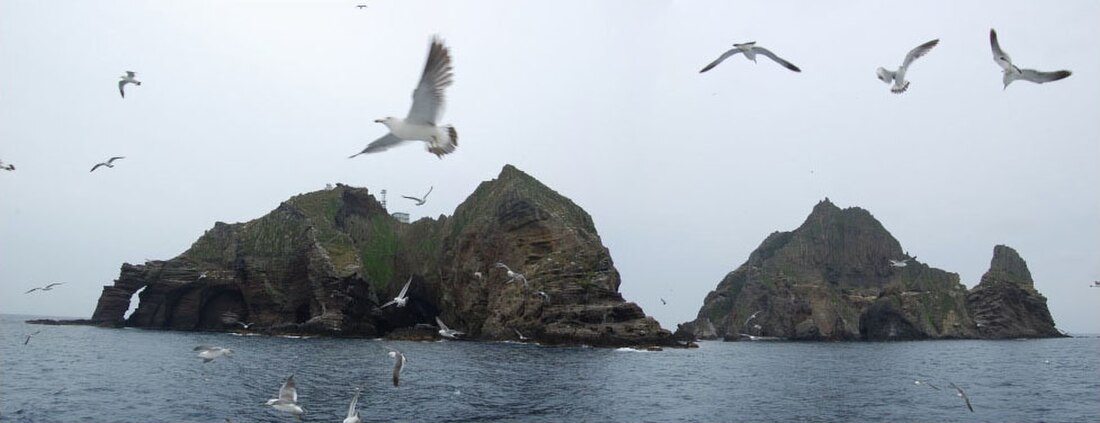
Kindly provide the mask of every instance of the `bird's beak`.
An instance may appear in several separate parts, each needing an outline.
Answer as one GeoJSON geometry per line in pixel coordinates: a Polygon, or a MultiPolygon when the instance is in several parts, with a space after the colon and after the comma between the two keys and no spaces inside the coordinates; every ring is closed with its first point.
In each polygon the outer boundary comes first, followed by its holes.
{"type": "Polygon", "coordinates": [[[376,123],[383,123],[383,120],[381,119],[377,119],[373,121],[376,123]]]}

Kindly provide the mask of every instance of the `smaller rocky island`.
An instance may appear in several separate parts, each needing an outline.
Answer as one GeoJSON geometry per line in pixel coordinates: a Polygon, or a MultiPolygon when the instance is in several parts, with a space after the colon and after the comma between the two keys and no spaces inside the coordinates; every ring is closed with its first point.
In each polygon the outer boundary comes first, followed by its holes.
{"type": "Polygon", "coordinates": [[[854,207],[841,210],[827,199],[816,205],[803,224],[792,232],[775,232],[765,239],[744,264],[728,274],[706,298],[695,320],[679,325],[677,339],[740,339],[842,340],[990,339],[1056,337],[1063,336],[1055,327],[1044,298],[1035,288],[1026,264],[1011,247],[996,245],[990,268],[976,287],[968,291],[960,282],[958,274],[931,267],[906,252],[899,243],[868,211],[854,207]]]}
{"type": "Polygon", "coordinates": [[[421,339],[436,337],[436,317],[475,340],[527,340],[539,343],[645,347],[673,345],[672,334],[619,293],[620,276],[589,215],[576,204],[513,166],[506,165],[495,180],[484,182],[449,216],[403,223],[392,217],[368,190],[345,185],[293,197],[262,218],[234,225],[218,222],[177,258],[122,265],[118,280],[104,288],[90,320],[81,322],[101,325],[193,331],[246,331],[276,334],[381,337],[421,339]],[[407,306],[379,307],[393,298],[410,279],[407,306]],[[527,282],[509,279],[506,269],[493,266],[499,262],[524,275],[527,282]],[[128,318],[124,317],[134,293],[138,293],[139,306],[128,318]]]}

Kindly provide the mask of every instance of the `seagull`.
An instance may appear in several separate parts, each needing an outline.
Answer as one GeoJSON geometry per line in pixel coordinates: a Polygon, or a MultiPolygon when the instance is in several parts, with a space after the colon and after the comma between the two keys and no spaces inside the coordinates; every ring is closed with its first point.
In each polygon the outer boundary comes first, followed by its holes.
{"type": "MultiPolygon", "coordinates": [[[[367,5],[363,4],[360,4],[355,7],[362,9],[367,8],[367,5]]],[[[357,422],[359,421],[357,420],[356,420],[357,422]]]]}
{"type": "Polygon", "coordinates": [[[198,357],[203,359],[204,364],[212,361],[219,357],[223,356],[230,357],[233,352],[231,349],[219,347],[214,347],[202,345],[194,347],[193,351],[198,351],[198,357]]]}
{"type": "Polygon", "coordinates": [[[890,259],[890,266],[899,268],[903,268],[907,266],[908,262],[913,259],[896,260],[890,259]]]}
{"type": "Polygon", "coordinates": [[[416,202],[414,206],[420,206],[426,203],[426,199],[434,187],[435,186],[431,187],[430,187],[429,191],[421,198],[414,197],[410,196],[401,196],[404,198],[412,200],[416,202]]]}
{"type": "Polygon", "coordinates": [[[362,421],[359,415],[357,404],[360,394],[360,389],[356,388],[355,395],[351,401],[348,410],[347,416],[342,423],[361,423],[362,421]]]}
{"type": "Polygon", "coordinates": [[[412,275],[410,277],[398,295],[392,300],[384,304],[379,308],[384,308],[390,305],[395,304],[399,307],[403,307],[406,305],[408,298],[406,294],[410,285],[412,281],[412,275]]]}
{"type": "Polygon", "coordinates": [[[1073,74],[1067,70],[1062,70],[1051,72],[1043,72],[1030,69],[1021,69],[1013,64],[1007,53],[1002,50],[999,44],[995,30],[991,28],[990,33],[990,39],[994,61],[1003,68],[1003,78],[1004,90],[1012,82],[1020,79],[1025,80],[1039,84],[1063,79],[1073,74]]]}
{"type": "Polygon", "coordinates": [[[98,167],[105,166],[109,168],[113,168],[114,167],[113,163],[115,160],[124,159],[124,156],[115,156],[117,157],[112,157],[105,162],[102,162],[95,165],[90,171],[91,172],[95,171],[98,167]]]}
{"type": "Polygon", "coordinates": [[[1100,281],[1094,281],[1092,285],[1090,286],[1096,288],[1100,287],[1100,281]]]}
{"type": "Polygon", "coordinates": [[[743,324],[743,327],[747,325],[752,320],[764,310],[761,310],[754,313],[748,318],[747,318],[743,324]]]}
{"type": "Polygon", "coordinates": [[[957,395],[963,399],[964,399],[966,405],[971,412],[974,412],[969,399],[965,392],[960,388],[952,382],[951,385],[953,387],[958,391],[957,395]]]}
{"type": "Polygon", "coordinates": [[[549,296],[546,292],[542,291],[537,291],[535,294],[542,297],[544,302],[548,302],[550,301],[550,297],[549,296]]]}
{"type": "Polygon", "coordinates": [[[942,389],[928,382],[923,381],[919,380],[915,380],[913,384],[920,385],[924,385],[928,386],[933,389],[937,390],[937,391],[942,389]]]}
{"type": "Polygon", "coordinates": [[[758,53],[768,57],[790,70],[796,72],[802,71],[796,66],[779,57],[765,48],[756,46],[756,41],[738,44],[733,44],[734,48],[729,50],[724,53],[717,59],[706,66],[698,72],[703,73],[713,68],[728,58],[738,53],[743,53],[747,59],[756,62],[756,54],[758,53]]]}
{"type": "Polygon", "coordinates": [[[201,272],[197,279],[201,279],[200,280],[205,278],[208,276],[208,272],[204,271],[202,272],[201,272]]]}
{"type": "Polygon", "coordinates": [[[510,283],[518,279],[523,281],[525,288],[528,284],[528,282],[524,275],[513,271],[506,265],[499,262],[494,265],[494,267],[501,268],[505,269],[509,278],[509,280],[505,283],[510,283]]]}
{"type": "Polygon", "coordinates": [[[906,56],[901,66],[895,71],[890,71],[884,68],[880,67],[876,71],[879,79],[888,84],[894,82],[890,92],[897,94],[905,92],[909,85],[909,81],[905,80],[906,73],[908,68],[912,62],[926,54],[939,43],[939,39],[935,39],[919,46],[911,50],[906,56]]]}
{"type": "Polygon", "coordinates": [[[464,332],[459,331],[451,329],[445,325],[443,321],[437,316],[435,319],[439,327],[438,333],[442,336],[446,338],[455,339],[459,335],[464,335],[464,332]]]}
{"type": "Polygon", "coordinates": [[[517,335],[520,341],[527,341],[529,338],[525,336],[517,329],[514,328],[513,330],[517,335]]]}
{"type": "Polygon", "coordinates": [[[133,71],[126,71],[126,75],[120,76],[121,79],[118,84],[119,90],[122,98],[125,98],[124,86],[129,83],[132,83],[139,86],[143,83],[134,79],[136,73],[133,71]]]}
{"type": "Polygon", "coordinates": [[[395,387],[399,385],[399,381],[400,375],[406,362],[406,358],[404,354],[399,351],[395,349],[391,349],[388,355],[395,359],[392,379],[395,387]]]}
{"type": "Polygon", "coordinates": [[[663,305],[667,305],[667,302],[662,298],[660,298],[660,302],[661,301],[663,305]]]}
{"type": "Polygon", "coordinates": [[[52,290],[54,286],[59,286],[57,285],[65,284],[63,282],[61,283],[51,283],[43,287],[39,287],[33,288],[25,292],[24,293],[24,294],[28,294],[32,292],[37,290],[44,291],[50,291],[52,290]]]}
{"type": "Polygon", "coordinates": [[[222,323],[229,325],[235,324],[240,326],[244,329],[248,329],[252,324],[252,323],[241,322],[238,315],[232,311],[228,311],[222,314],[221,319],[222,323]]]}
{"type": "Polygon", "coordinates": [[[473,275],[478,281],[482,281],[483,280],[483,276],[481,272],[479,271],[475,271],[473,274],[473,275]]]}
{"type": "Polygon", "coordinates": [[[27,334],[26,337],[24,344],[25,345],[27,345],[32,337],[40,333],[41,331],[42,330],[38,330],[30,334],[27,334]]]}
{"type": "Polygon", "coordinates": [[[15,169],[14,165],[10,164],[5,164],[1,159],[0,161],[0,170],[14,171],[15,169]]]}
{"type": "Polygon", "coordinates": [[[266,401],[265,405],[271,406],[276,410],[284,412],[289,412],[294,414],[296,418],[300,419],[300,415],[306,411],[297,404],[298,396],[296,390],[296,384],[291,374],[280,388],[277,399],[270,399],[266,401]]]}
{"type": "Polygon", "coordinates": [[[413,93],[413,104],[405,119],[391,116],[374,121],[386,125],[391,132],[372,142],[359,153],[352,156],[383,151],[403,142],[415,140],[426,142],[428,151],[441,159],[443,155],[453,152],[457,146],[457,132],[452,125],[436,126],[441,116],[444,104],[444,89],[452,83],[452,69],[449,51],[438,37],[433,37],[425,67],[418,85],[413,93]]]}

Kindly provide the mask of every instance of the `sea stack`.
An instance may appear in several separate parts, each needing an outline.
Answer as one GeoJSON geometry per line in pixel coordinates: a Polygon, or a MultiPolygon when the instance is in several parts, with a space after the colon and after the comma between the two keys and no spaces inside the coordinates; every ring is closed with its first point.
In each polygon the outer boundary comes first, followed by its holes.
{"type": "Polygon", "coordinates": [[[1056,328],[1046,303],[1046,298],[1037,291],[1026,263],[1013,248],[1003,245],[996,245],[994,249],[990,268],[982,277],[980,283],[971,290],[967,297],[968,307],[977,325],[982,338],[996,339],[1009,338],[1034,338],[1063,336],[1056,328]]]}

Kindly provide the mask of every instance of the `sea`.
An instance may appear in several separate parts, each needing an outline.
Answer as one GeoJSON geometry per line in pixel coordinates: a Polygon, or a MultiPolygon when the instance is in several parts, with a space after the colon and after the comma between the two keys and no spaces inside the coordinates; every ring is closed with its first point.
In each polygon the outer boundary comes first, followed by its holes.
{"type": "Polygon", "coordinates": [[[554,347],[508,342],[412,342],[371,339],[303,338],[25,324],[31,316],[0,315],[0,422],[295,422],[294,417],[264,405],[289,375],[294,375],[305,422],[342,422],[355,389],[360,388],[359,412],[364,422],[1010,422],[1100,422],[1100,338],[1093,336],[1043,340],[870,342],[700,342],[700,348],[644,352],[626,348],[554,347]],[[200,344],[231,348],[235,354],[204,364],[192,349],[200,344]],[[388,355],[389,347],[405,352],[408,360],[398,387],[391,383],[393,360],[388,355]],[[950,384],[965,390],[973,407],[972,413],[950,384]]]}

